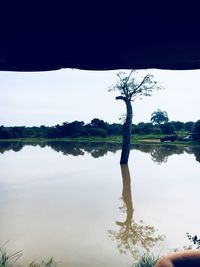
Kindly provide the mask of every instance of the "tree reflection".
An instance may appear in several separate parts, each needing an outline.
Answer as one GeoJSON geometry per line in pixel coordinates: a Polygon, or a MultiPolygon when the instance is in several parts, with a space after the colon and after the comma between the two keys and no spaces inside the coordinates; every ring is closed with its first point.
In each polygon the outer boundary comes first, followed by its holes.
{"type": "Polygon", "coordinates": [[[0,145],[0,153],[3,154],[7,151],[11,150],[17,152],[21,150],[22,150],[23,146],[24,147],[23,143],[17,142],[1,142],[0,145]]]}
{"type": "Polygon", "coordinates": [[[128,165],[121,165],[121,169],[123,186],[122,194],[123,206],[119,208],[122,212],[126,214],[126,218],[124,222],[116,221],[116,225],[119,226],[119,230],[109,230],[108,233],[112,240],[116,240],[118,249],[119,249],[120,253],[125,253],[130,252],[134,258],[138,258],[143,251],[148,252],[152,247],[156,245],[157,242],[163,240],[164,237],[156,233],[155,227],[146,225],[141,221],[138,223],[135,222],[133,216],[134,209],[133,209],[131,189],[131,180],[128,165]]]}
{"type": "Polygon", "coordinates": [[[120,149],[120,145],[118,144],[110,143],[94,142],[92,143],[87,143],[83,144],[84,150],[89,153],[91,154],[91,156],[95,158],[102,157],[108,153],[109,152],[115,153],[116,151],[120,149]]]}
{"type": "Polygon", "coordinates": [[[109,152],[115,153],[117,151],[121,148],[120,144],[96,142],[71,142],[55,141],[47,142],[28,142],[27,143],[23,142],[0,142],[0,153],[3,153],[2,154],[6,151],[12,150],[15,151],[20,151],[23,147],[28,145],[31,146],[40,146],[41,148],[47,146],[57,152],[61,152],[66,156],[70,155],[75,156],[81,156],[85,155],[86,152],[90,154],[92,157],[97,158],[102,157],[108,153],[109,152]]]}
{"type": "MultiPolygon", "coordinates": [[[[29,145],[30,146],[38,146],[42,148],[47,146],[54,150],[54,151],[64,153],[62,154],[66,156],[70,155],[75,156],[82,156],[86,154],[84,153],[89,153],[92,157],[97,158],[105,156],[108,152],[115,153],[121,149],[121,145],[119,144],[103,142],[74,142],[56,141],[34,142],[12,142],[0,142],[0,153],[2,154],[10,150],[17,152],[21,150],[25,146],[29,145]]],[[[140,151],[151,155],[151,160],[159,164],[167,162],[169,156],[176,154],[177,155],[185,153],[190,154],[194,154],[197,161],[200,162],[200,145],[190,146],[181,146],[166,144],[162,145],[142,144],[138,144],[136,145],[132,145],[130,149],[135,149],[140,151]]]]}
{"type": "Polygon", "coordinates": [[[167,161],[169,156],[171,156],[175,154],[180,155],[178,154],[182,154],[185,152],[189,153],[187,147],[180,146],[167,144],[163,145],[150,145],[144,144],[146,145],[140,145],[136,146],[137,149],[145,153],[150,153],[152,161],[153,161],[159,164],[168,162],[167,161]]]}
{"type": "Polygon", "coordinates": [[[83,156],[85,153],[83,149],[81,147],[80,143],[66,142],[49,142],[48,141],[47,146],[50,146],[54,151],[58,152],[62,152],[63,154],[64,155],[83,156]]]}
{"type": "Polygon", "coordinates": [[[197,161],[200,163],[200,146],[196,146],[192,148],[192,152],[194,153],[196,160],[197,161]]]}
{"type": "Polygon", "coordinates": [[[158,163],[160,163],[158,164],[167,162],[169,156],[176,154],[180,154],[184,153],[184,147],[182,147],[174,145],[164,145],[166,146],[161,146],[155,147],[151,153],[151,157],[153,161],[158,163]]]}

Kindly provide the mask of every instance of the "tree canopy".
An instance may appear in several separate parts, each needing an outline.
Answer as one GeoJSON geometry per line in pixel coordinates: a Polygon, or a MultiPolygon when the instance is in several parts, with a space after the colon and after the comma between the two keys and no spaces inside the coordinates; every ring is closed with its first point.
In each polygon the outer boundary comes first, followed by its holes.
{"type": "Polygon", "coordinates": [[[168,122],[169,120],[168,115],[166,111],[163,111],[159,109],[155,111],[151,114],[151,122],[156,125],[160,125],[168,122]]]}
{"type": "Polygon", "coordinates": [[[200,120],[199,120],[194,124],[193,131],[194,136],[195,134],[195,139],[198,139],[199,141],[200,137],[200,120]]]}
{"type": "Polygon", "coordinates": [[[115,85],[110,86],[109,91],[119,91],[121,95],[116,97],[116,99],[126,100],[130,101],[134,101],[136,98],[140,98],[144,96],[151,96],[153,91],[156,90],[162,89],[163,88],[156,83],[158,82],[154,80],[154,76],[150,74],[148,74],[143,77],[141,76],[140,72],[136,71],[137,70],[132,70],[128,76],[127,74],[123,72],[119,72],[117,75],[119,79],[118,80],[115,85]]]}

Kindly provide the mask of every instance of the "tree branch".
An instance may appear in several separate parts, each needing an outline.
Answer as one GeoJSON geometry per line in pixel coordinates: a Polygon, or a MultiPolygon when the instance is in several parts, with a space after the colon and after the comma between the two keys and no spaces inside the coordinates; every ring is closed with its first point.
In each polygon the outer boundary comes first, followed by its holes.
{"type": "Polygon", "coordinates": [[[119,72],[117,75],[121,81],[122,83],[123,81],[121,77],[119,72]]]}
{"type": "Polygon", "coordinates": [[[128,77],[127,78],[125,85],[126,84],[127,84],[129,80],[131,75],[132,75],[133,71],[133,69],[132,69],[128,77]]]}
{"type": "Polygon", "coordinates": [[[127,97],[128,95],[128,89],[126,87],[129,80],[134,70],[132,69],[130,73],[126,79],[125,81],[122,79],[119,73],[117,75],[122,83],[121,89],[122,87],[123,92],[127,97]]]}
{"type": "Polygon", "coordinates": [[[145,82],[147,78],[148,76],[149,78],[149,74],[145,76],[139,85],[135,88],[133,92],[129,94],[130,100],[132,96],[132,95],[137,92],[137,91],[145,82]]]}
{"type": "Polygon", "coordinates": [[[118,96],[114,99],[119,100],[124,100],[124,102],[126,98],[122,96],[118,96]]]}

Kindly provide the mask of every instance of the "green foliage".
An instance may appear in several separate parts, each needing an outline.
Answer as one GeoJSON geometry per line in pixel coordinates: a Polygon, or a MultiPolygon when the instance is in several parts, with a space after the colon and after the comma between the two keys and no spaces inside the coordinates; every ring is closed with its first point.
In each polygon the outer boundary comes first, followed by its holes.
{"type": "Polygon", "coordinates": [[[161,131],[163,134],[173,134],[174,132],[174,125],[171,123],[164,123],[166,124],[162,124],[160,125],[161,131]]]}
{"type": "Polygon", "coordinates": [[[184,124],[184,127],[185,131],[190,132],[191,132],[193,128],[195,123],[191,121],[187,122],[184,124]]]}
{"type": "Polygon", "coordinates": [[[151,122],[156,125],[160,125],[168,122],[169,120],[168,116],[166,111],[163,111],[159,109],[155,111],[151,114],[151,122]]]}
{"type": "Polygon", "coordinates": [[[155,257],[155,256],[147,254],[144,254],[137,263],[133,264],[132,267],[153,267],[156,263],[158,260],[159,259],[155,257]]]}
{"type": "Polygon", "coordinates": [[[141,122],[136,125],[133,125],[132,128],[132,133],[137,134],[149,134],[153,132],[153,128],[154,128],[152,124],[151,123],[147,123],[141,122]]]}
{"type": "Polygon", "coordinates": [[[200,120],[199,120],[194,124],[193,131],[193,132],[195,139],[198,139],[199,141],[200,137],[200,120]]]}
{"type": "Polygon", "coordinates": [[[92,120],[90,124],[92,126],[90,127],[97,128],[101,128],[105,130],[109,129],[108,128],[108,123],[104,122],[104,121],[97,118],[96,118],[92,120]]]}
{"type": "Polygon", "coordinates": [[[53,258],[49,259],[47,262],[43,261],[39,262],[41,263],[36,263],[35,261],[29,264],[28,267],[57,267],[57,265],[53,260],[53,258]]]}
{"type": "MultiPolygon", "coordinates": [[[[22,256],[22,251],[20,251],[13,253],[9,254],[6,250],[5,248],[0,248],[0,267],[11,267],[20,266],[16,264],[17,260],[22,256]]],[[[42,261],[39,263],[38,263],[34,261],[29,264],[28,267],[57,267],[57,265],[54,261],[53,258],[51,258],[47,261],[42,261]]]]}
{"type": "Polygon", "coordinates": [[[176,132],[177,131],[182,131],[184,128],[184,123],[180,121],[171,121],[170,123],[176,132]]]}
{"type": "Polygon", "coordinates": [[[8,127],[0,126],[0,139],[9,139],[13,137],[11,133],[9,128],[8,127]]]}
{"type": "Polygon", "coordinates": [[[6,250],[5,248],[0,248],[0,267],[10,267],[14,266],[15,262],[22,256],[22,252],[20,251],[13,253],[9,254],[6,250]]]}
{"type": "MultiPolygon", "coordinates": [[[[81,121],[68,122],[64,122],[62,125],[58,125],[49,127],[43,125],[39,127],[24,127],[26,126],[10,127],[0,126],[0,139],[18,139],[22,138],[33,139],[40,138],[44,139],[67,138],[75,138],[101,137],[105,138],[120,135],[122,134],[122,124],[118,123],[114,123],[110,124],[102,120],[95,118],[89,124],[85,124],[81,121]]],[[[199,123],[189,122],[184,123],[179,121],[173,122],[174,121],[159,125],[161,126],[150,123],[141,122],[137,124],[132,124],[131,132],[134,136],[141,135],[154,135],[155,138],[159,138],[163,134],[171,134],[175,131],[178,132],[179,130],[178,136],[185,137],[191,130],[192,129],[198,133],[199,129],[199,123]]]]}

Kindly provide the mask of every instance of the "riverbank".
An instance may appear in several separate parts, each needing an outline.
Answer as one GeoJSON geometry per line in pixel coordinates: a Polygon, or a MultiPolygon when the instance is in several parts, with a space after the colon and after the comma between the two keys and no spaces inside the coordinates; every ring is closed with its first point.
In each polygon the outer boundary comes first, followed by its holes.
{"type": "MultiPolygon", "coordinates": [[[[56,142],[73,142],[94,143],[109,143],[122,144],[122,136],[118,135],[114,135],[116,136],[102,137],[84,137],[64,138],[25,138],[5,139],[0,139],[0,142],[13,142],[32,143],[38,143],[43,144],[41,143],[56,142]]],[[[156,144],[163,145],[167,144],[176,145],[193,145],[200,144],[200,141],[184,141],[182,136],[179,136],[177,140],[173,142],[167,141],[162,143],[159,139],[164,137],[164,135],[159,135],[159,136],[154,134],[146,135],[136,135],[136,134],[132,136],[131,141],[131,145],[138,144],[153,144],[158,145],[156,144]]]]}

